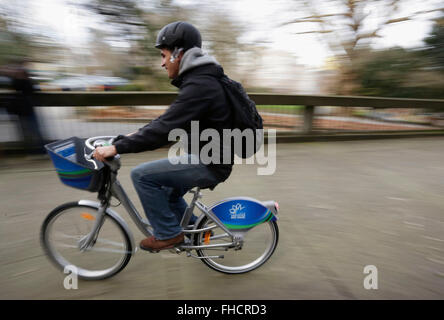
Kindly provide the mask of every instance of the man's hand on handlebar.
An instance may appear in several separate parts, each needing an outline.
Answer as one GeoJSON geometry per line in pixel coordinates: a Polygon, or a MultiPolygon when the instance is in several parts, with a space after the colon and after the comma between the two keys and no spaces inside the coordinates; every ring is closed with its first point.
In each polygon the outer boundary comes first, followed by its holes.
{"type": "Polygon", "coordinates": [[[94,158],[99,161],[105,161],[107,157],[108,158],[114,156],[117,154],[117,151],[114,145],[110,145],[112,146],[108,146],[98,147],[94,150],[93,155],[94,158]]]}

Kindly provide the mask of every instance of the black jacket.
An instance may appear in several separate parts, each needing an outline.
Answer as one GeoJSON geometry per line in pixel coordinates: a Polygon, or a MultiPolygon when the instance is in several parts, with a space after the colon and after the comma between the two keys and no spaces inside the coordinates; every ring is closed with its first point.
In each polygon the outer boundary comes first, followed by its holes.
{"type": "MultiPolygon", "coordinates": [[[[176,128],[184,129],[188,134],[188,140],[189,146],[187,152],[190,153],[191,133],[191,121],[199,120],[199,133],[208,128],[216,129],[221,135],[223,129],[230,129],[232,124],[230,109],[227,103],[223,89],[218,79],[223,75],[223,70],[219,65],[210,63],[209,64],[199,65],[185,71],[171,83],[180,89],[177,98],[167,110],[164,114],[138,130],[138,132],[130,136],[118,136],[114,144],[119,154],[140,152],[148,150],[153,150],[171,143],[168,139],[169,132],[176,128]]],[[[209,164],[208,166],[221,181],[225,181],[230,174],[232,169],[233,158],[231,155],[231,164],[209,164]]],[[[199,145],[199,152],[204,145],[209,142],[201,142],[199,145]]],[[[222,150],[222,141],[219,141],[220,145],[222,150]]],[[[223,156],[221,152],[221,161],[223,156]]]]}

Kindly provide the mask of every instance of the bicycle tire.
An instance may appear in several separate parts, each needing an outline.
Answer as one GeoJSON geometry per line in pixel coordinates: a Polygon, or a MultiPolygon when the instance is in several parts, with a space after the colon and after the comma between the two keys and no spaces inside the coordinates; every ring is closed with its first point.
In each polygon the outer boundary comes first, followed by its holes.
{"type": "MultiPolygon", "coordinates": [[[[84,254],[98,251],[112,253],[116,252],[123,255],[113,266],[100,270],[89,270],[70,262],[69,259],[61,254],[54,248],[59,246],[50,239],[53,227],[59,218],[71,212],[81,212],[85,211],[84,216],[86,220],[93,220],[94,215],[98,210],[96,207],[83,204],[81,205],[76,202],[70,202],[61,205],[51,211],[42,224],[40,235],[41,244],[45,252],[55,266],[64,271],[67,266],[75,266],[77,270],[77,275],[80,279],[87,280],[100,280],[108,278],[115,275],[125,268],[131,258],[133,249],[131,240],[121,223],[106,212],[104,222],[92,247],[83,252],[77,247],[77,252],[75,242],[71,245],[64,244],[60,247],[66,247],[72,249],[73,254],[77,254],[80,258],[82,252],[84,254]],[[120,242],[102,239],[101,235],[111,229],[112,232],[112,226],[118,229],[122,237],[120,242]],[[118,249],[107,248],[98,250],[96,246],[98,242],[103,242],[110,246],[124,247],[122,250],[118,249]],[[109,229],[104,230],[105,226],[109,229]]],[[[63,235],[62,238],[77,239],[81,236],[85,236],[91,229],[91,227],[86,227],[86,233],[84,232],[79,235],[63,235]]],[[[74,226],[69,225],[66,229],[74,228],[74,226]]]]}
{"type": "MultiPolygon", "coordinates": [[[[264,251],[256,258],[254,260],[239,266],[228,266],[215,261],[223,261],[227,257],[221,258],[207,258],[212,254],[206,254],[214,251],[207,249],[197,249],[196,251],[198,256],[201,257],[201,261],[210,268],[216,271],[227,274],[240,274],[252,271],[258,268],[268,261],[273,254],[277,246],[279,238],[279,229],[277,223],[274,221],[268,221],[251,229],[246,233],[246,237],[244,245],[248,243],[249,246],[248,240],[255,241],[248,237],[248,236],[261,229],[267,232],[270,231],[271,241],[266,247],[264,251]]],[[[195,241],[195,245],[201,245],[205,244],[205,233],[196,234],[195,241]]],[[[204,228],[212,221],[205,216],[199,224],[197,228],[199,229],[204,228]]],[[[223,232],[221,228],[219,227],[212,230],[211,237],[217,236],[218,232],[223,232]]],[[[235,251],[241,258],[243,253],[244,247],[242,250],[235,251]]],[[[227,250],[233,250],[232,248],[227,250]]]]}

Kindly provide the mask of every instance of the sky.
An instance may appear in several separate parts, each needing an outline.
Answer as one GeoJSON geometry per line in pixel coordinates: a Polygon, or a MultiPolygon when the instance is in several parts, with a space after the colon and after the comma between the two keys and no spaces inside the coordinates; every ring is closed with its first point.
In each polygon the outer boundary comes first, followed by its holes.
{"type": "MultiPolygon", "coordinates": [[[[304,35],[297,35],[296,32],[314,30],[314,24],[296,24],[291,26],[281,27],[276,27],[281,22],[286,22],[297,17],[307,15],[299,12],[296,5],[294,10],[289,10],[288,1],[284,0],[243,0],[241,1],[225,1],[234,16],[248,23],[254,31],[249,35],[253,38],[262,34],[267,34],[269,38],[273,40],[273,47],[283,50],[287,50],[298,57],[298,62],[305,65],[318,67],[322,66],[327,58],[333,54],[323,42],[319,35],[308,34],[304,35]]],[[[437,13],[423,14],[413,21],[397,23],[385,28],[381,32],[382,38],[376,40],[372,45],[376,49],[396,46],[407,47],[417,47],[422,45],[422,39],[431,31],[432,23],[429,18],[437,16],[437,13]]],[[[414,12],[421,10],[435,9],[444,6],[441,1],[429,0],[418,1],[404,0],[404,4],[396,17],[402,17],[414,12]]],[[[312,0],[312,2],[326,3],[327,1],[312,0]]],[[[378,21],[369,20],[369,25],[378,21]]],[[[340,11],[338,8],[336,12],[340,11]]]]}
{"type": "MultiPolygon", "coordinates": [[[[300,35],[294,34],[314,27],[300,24],[289,26],[279,27],[280,23],[287,21],[298,14],[297,9],[289,10],[289,0],[236,0],[217,1],[207,0],[208,5],[217,5],[217,9],[229,15],[251,30],[245,34],[243,40],[249,42],[261,39],[268,41],[267,45],[280,51],[286,51],[297,58],[298,63],[314,67],[321,67],[327,58],[332,55],[325,44],[315,35],[300,35]]],[[[78,47],[85,47],[89,39],[88,27],[96,27],[101,23],[90,16],[82,14],[81,10],[73,6],[67,6],[68,2],[74,3],[82,0],[42,0],[36,1],[24,0],[29,2],[29,14],[36,23],[41,25],[42,30],[51,30],[52,35],[66,44],[78,47]]],[[[431,22],[427,19],[430,15],[423,15],[420,19],[410,22],[401,22],[383,30],[383,38],[379,39],[372,45],[376,48],[381,48],[394,46],[413,47],[421,45],[421,41],[431,29],[431,22]]],[[[435,0],[413,1],[408,0],[402,12],[406,14],[414,10],[423,10],[429,8],[436,8],[440,2],[435,0]],[[421,8],[417,8],[418,3],[421,3],[421,8]]],[[[184,5],[192,4],[192,0],[175,0],[179,3],[184,5]]],[[[1,5],[9,0],[0,0],[1,5]]]]}

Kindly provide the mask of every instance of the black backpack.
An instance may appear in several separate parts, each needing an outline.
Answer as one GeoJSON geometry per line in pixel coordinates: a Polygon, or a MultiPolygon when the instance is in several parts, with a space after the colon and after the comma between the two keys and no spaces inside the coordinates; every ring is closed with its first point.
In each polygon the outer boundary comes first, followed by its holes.
{"type": "Polygon", "coordinates": [[[263,142],[263,121],[258,112],[254,101],[250,99],[243,87],[240,83],[233,80],[224,75],[219,79],[224,89],[233,116],[232,119],[232,129],[239,129],[242,131],[246,129],[252,129],[254,133],[254,145],[251,152],[247,152],[246,138],[242,138],[242,153],[235,152],[240,158],[247,158],[255,154],[260,148],[263,142]]]}

